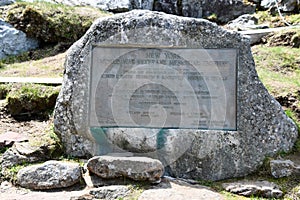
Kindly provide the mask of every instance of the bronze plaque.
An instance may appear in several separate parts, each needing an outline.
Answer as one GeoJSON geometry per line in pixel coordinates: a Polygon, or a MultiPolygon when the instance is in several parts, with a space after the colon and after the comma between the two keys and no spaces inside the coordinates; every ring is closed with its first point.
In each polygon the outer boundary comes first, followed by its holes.
{"type": "Polygon", "coordinates": [[[236,94],[237,68],[238,62],[236,49],[204,49],[170,48],[113,47],[105,46],[94,46],[92,52],[92,62],[90,70],[89,123],[90,127],[137,127],[160,128],[181,128],[204,129],[236,130],[236,94]]]}

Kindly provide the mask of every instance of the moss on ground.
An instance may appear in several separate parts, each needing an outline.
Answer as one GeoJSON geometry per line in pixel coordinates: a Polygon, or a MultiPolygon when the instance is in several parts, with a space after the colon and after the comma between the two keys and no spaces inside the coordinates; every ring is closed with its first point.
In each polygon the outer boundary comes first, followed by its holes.
{"type": "Polygon", "coordinates": [[[18,29],[24,31],[30,37],[36,38],[46,43],[69,42],[71,43],[77,41],[87,30],[90,27],[94,20],[100,17],[107,16],[110,14],[95,8],[89,7],[74,7],[68,6],[61,4],[54,4],[46,2],[41,1],[32,3],[28,2],[19,2],[11,5],[7,11],[5,20],[14,25],[18,29]]]}
{"type": "Polygon", "coordinates": [[[281,46],[277,47],[267,47],[263,45],[257,45],[252,48],[254,58],[259,77],[272,95],[276,96],[280,95],[284,96],[291,92],[294,93],[298,91],[300,87],[300,58],[299,49],[295,48],[285,47],[281,46]]]}
{"type": "Polygon", "coordinates": [[[24,84],[16,84],[13,88],[8,94],[6,98],[7,100],[7,106],[9,111],[11,115],[19,115],[24,113],[33,114],[40,114],[49,111],[53,110],[55,105],[56,99],[60,90],[60,87],[44,86],[45,85],[33,84],[26,83],[24,84]]]}
{"type": "Polygon", "coordinates": [[[296,48],[299,48],[300,46],[300,29],[299,27],[297,28],[292,28],[288,29],[273,33],[268,36],[263,39],[266,40],[268,46],[288,46],[296,48]]]}

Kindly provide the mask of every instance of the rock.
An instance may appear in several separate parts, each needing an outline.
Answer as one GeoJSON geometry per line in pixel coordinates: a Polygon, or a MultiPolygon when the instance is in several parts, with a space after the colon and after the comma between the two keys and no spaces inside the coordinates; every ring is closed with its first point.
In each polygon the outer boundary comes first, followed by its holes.
{"type": "Polygon", "coordinates": [[[113,179],[121,177],[126,177],[138,181],[142,181],[159,182],[164,172],[164,168],[160,161],[154,159],[143,157],[124,157],[102,156],[92,157],[88,162],[87,165],[88,170],[100,177],[106,179],[113,179]]]}
{"type": "Polygon", "coordinates": [[[255,25],[258,23],[258,19],[255,17],[251,15],[247,14],[245,14],[229,22],[225,27],[231,30],[235,30],[240,31],[252,29],[259,29],[268,28],[268,26],[264,25],[255,25]]]}
{"type": "Polygon", "coordinates": [[[46,160],[50,158],[53,150],[53,146],[46,146],[34,147],[29,144],[29,142],[25,142],[21,143],[15,143],[13,146],[3,153],[0,159],[1,166],[2,170],[1,172],[3,176],[9,175],[7,169],[8,169],[13,166],[20,164],[27,163],[32,163],[46,160]]]}
{"type": "Polygon", "coordinates": [[[0,2],[0,6],[10,5],[11,4],[15,3],[15,0],[1,0],[0,2]]]}
{"type": "Polygon", "coordinates": [[[142,192],[142,193],[138,198],[138,200],[153,200],[166,199],[179,200],[186,199],[209,200],[207,199],[216,200],[223,200],[224,198],[219,193],[215,192],[209,188],[207,187],[197,185],[193,185],[182,182],[174,181],[163,180],[160,184],[142,192]]]}
{"type": "Polygon", "coordinates": [[[223,188],[227,191],[236,194],[248,197],[253,196],[257,196],[267,198],[281,198],[283,195],[283,193],[276,184],[266,181],[258,181],[254,182],[250,181],[239,181],[241,182],[225,183],[223,184],[223,188]]]}
{"type": "Polygon", "coordinates": [[[129,186],[126,186],[115,185],[111,186],[106,186],[94,189],[93,188],[90,192],[90,195],[94,197],[96,199],[103,199],[110,200],[121,199],[128,195],[130,193],[130,189],[129,186]]]}
{"type": "Polygon", "coordinates": [[[182,16],[188,17],[201,18],[203,17],[203,9],[200,2],[196,0],[183,0],[182,3],[182,16]]]}
{"type": "Polygon", "coordinates": [[[71,200],[94,200],[95,199],[92,195],[88,194],[84,194],[80,196],[74,196],[69,199],[71,200]]]}
{"type": "Polygon", "coordinates": [[[223,1],[217,0],[205,0],[201,1],[195,0],[185,0],[181,1],[175,0],[159,0],[155,1],[153,10],[158,11],[162,11],[169,14],[182,15],[182,16],[198,18],[208,18],[215,14],[216,20],[221,23],[225,23],[236,18],[237,17],[243,14],[250,14],[255,12],[255,6],[250,4],[244,4],[244,2],[240,0],[236,0],[232,1],[228,0],[223,1]]]}
{"type": "Polygon", "coordinates": [[[3,181],[1,184],[0,189],[2,193],[3,190],[7,190],[13,186],[12,183],[11,183],[7,181],[3,181]]]}
{"type": "MultiPolygon", "coordinates": [[[[114,12],[126,12],[132,9],[131,7],[132,5],[130,0],[121,0],[117,1],[113,0],[97,0],[95,1],[90,1],[90,4],[95,7],[99,8],[103,10],[114,12]]],[[[84,1],[84,4],[89,4],[88,1],[84,1]]]]}
{"type": "Polygon", "coordinates": [[[136,156],[150,157],[160,160],[165,167],[166,173],[171,176],[191,179],[218,180],[235,177],[241,177],[256,171],[266,157],[291,150],[298,136],[297,128],[291,119],[287,117],[281,106],[268,92],[258,77],[251,52],[250,40],[235,32],[226,30],[207,20],[170,15],[159,12],[140,10],[136,10],[122,14],[116,14],[111,17],[98,19],[81,39],[74,44],[68,51],[65,66],[65,71],[62,89],[57,99],[54,114],[54,130],[61,139],[67,154],[80,157],[88,157],[115,152],[131,151],[136,156]],[[93,44],[113,46],[122,45],[157,48],[163,47],[201,49],[237,49],[239,62],[237,67],[236,88],[237,86],[236,101],[237,111],[236,115],[237,123],[236,130],[171,129],[173,128],[155,129],[137,127],[133,128],[119,127],[91,127],[88,120],[91,114],[89,108],[92,97],[89,96],[90,92],[91,57],[93,44]],[[108,138],[118,138],[114,141],[108,138]],[[119,138],[125,138],[122,143],[119,138]]]}
{"type": "Polygon", "coordinates": [[[271,173],[273,177],[278,178],[286,177],[297,174],[297,172],[299,176],[300,172],[300,166],[296,166],[295,163],[290,160],[272,160],[271,162],[270,160],[271,173]]]}
{"type": "Polygon", "coordinates": [[[209,18],[215,15],[216,17],[216,21],[221,23],[225,23],[236,18],[241,15],[246,14],[250,14],[254,13],[256,7],[254,4],[244,3],[243,0],[202,0],[203,1],[195,0],[155,0],[123,0],[119,1],[111,0],[91,0],[93,1],[85,0],[76,1],[70,0],[49,0],[50,2],[57,3],[61,3],[66,5],[77,6],[86,6],[86,5],[112,12],[117,13],[122,12],[126,12],[135,9],[144,9],[157,11],[161,11],[166,13],[171,14],[188,17],[201,18],[209,18]]]}
{"type": "MultiPolygon", "coordinates": [[[[220,23],[224,24],[244,14],[253,14],[255,11],[256,6],[253,4],[247,4],[242,1],[244,0],[221,0],[223,1],[217,0],[204,0],[201,5],[203,14],[203,18],[209,18],[214,15],[216,16],[216,21],[220,23]]],[[[195,3],[196,0],[194,0],[195,3]]]]}
{"type": "MultiPolygon", "coordinates": [[[[278,6],[281,11],[286,12],[292,12],[297,10],[299,6],[299,1],[297,0],[280,0],[282,1],[277,1],[278,2],[278,6]]],[[[261,7],[265,9],[273,9],[271,8],[277,9],[276,1],[275,0],[262,0],[261,3],[261,7]]]]}
{"type": "Polygon", "coordinates": [[[20,186],[31,189],[38,190],[52,189],[69,187],[79,182],[81,178],[81,172],[79,164],[75,163],[56,161],[47,161],[45,163],[26,167],[20,170],[17,175],[17,181],[20,186]]]}
{"type": "Polygon", "coordinates": [[[0,19],[0,46],[2,47],[0,51],[0,59],[2,59],[8,56],[15,55],[17,55],[23,52],[34,49],[38,47],[38,41],[27,37],[25,33],[16,29],[11,25],[0,19]]]}
{"type": "Polygon", "coordinates": [[[154,6],[154,10],[156,11],[160,11],[170,14],[179,15],[180,12],[179,9],[177,0],[157,0],[156,2],[155,0],[154,6]]]}
{"type": "Polygon", "coordinates": [[[90,7],[72,7],[59,4],[52,6],[48,3],[38,1],[34,3],[17,3],[9,7],[7,14],[6,20],[13,25],[18,29],[24,31],[28,36],[39,39],[41,41],[48,43],[57,43],[59,42],[72,43],[79,39],[86,31],[90,26],[95,19],[105,16],[109,15],[108,13],[104,13],[98,9],[90,7]]]}
{"type": "Polygon", "coordinates": [[[4,147],[10,147],[16,142],[23,142],[28,141],[28,137],[23,134],[21,134],[14,132],[7,132],[3,134],[0,134],[0,149],[4,147]]]}
{"type": "Polygon", "coordinates": [[[135,181],[131,179],[124,179],[124,177],[121,177],[112,179],[102,178],[93,173],[88,170],[85,170],[85,173],[83,173],[83,178],[85,182],[86,185],[91,188],[96,188],[105,186],[116,185],[121,185],[119,184],[125,185],[129,185],[136,184],[136,181],[135,181]]]}

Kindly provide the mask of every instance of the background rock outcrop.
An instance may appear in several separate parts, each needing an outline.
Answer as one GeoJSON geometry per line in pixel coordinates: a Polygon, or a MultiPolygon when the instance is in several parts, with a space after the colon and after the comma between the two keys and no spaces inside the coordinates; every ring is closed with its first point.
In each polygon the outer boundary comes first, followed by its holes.
{"type": "Polygon", "coordinates": [[[1,48],[0,53],[0,59],[2,59],[8,56],[12,55],[16,55],[26,51],[34,49],[38,47],[38,41],[34,39],[27,37],[25,33],[21,31],[14,28],[11,24],[7,23],[1,19],[0,20],[0,44],[1,48]]]}

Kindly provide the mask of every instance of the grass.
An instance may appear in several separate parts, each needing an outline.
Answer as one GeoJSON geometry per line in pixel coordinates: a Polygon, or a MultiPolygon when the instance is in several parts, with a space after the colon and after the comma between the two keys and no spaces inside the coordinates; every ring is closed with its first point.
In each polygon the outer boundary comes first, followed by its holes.
{"type": "Polygon", "coordinates": [[[270,11],[259,11],[254,14],[254,16],[258,18],[258,24],[265,24],[269,26],[270,27],[277,27],[286,26],[284,19],[288,23],[295,26],[300,25],[300,14],[294,14],[290,15],[286,14],[283,16],[284,20],[280,17],[278,14],[278,12],[275,16],[268,12],[270,11]]]}
{"type": "Polygon", "coordinates": [[[259,77],[264,84],[267,88],[269,92],[275,96],[280,95],[284,96],[288,93],[292,92],[296,92],[300,87],[300,66],[299,68],[300,58],[299,49],[295,48],[285,47],[281,46],[277,47],[268,47],[261,45],[259,45],[252,48],[254,58],[256,65],[256,67],[259,77]]]}
{"type": "Polygon", "coordinates": [[[55,56],[47,57],[41,59],[35,60],[23,61],[23,60],[19,58],[11,57],[5,60],[2,60],[2,66],[0,69],[0,77],[37,77],[58,78],[63,76],[64,65],[65,57],[65,53],[62,53],[55,56]],[[14,58],[17,62],[13,62],[14,58]]]}

